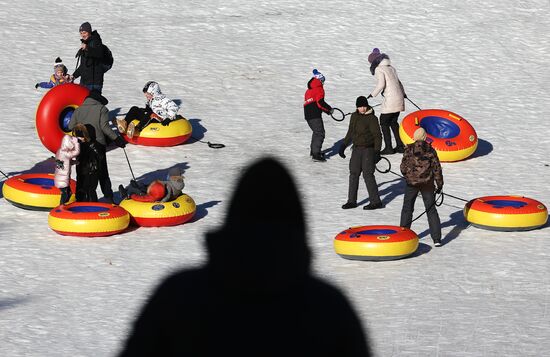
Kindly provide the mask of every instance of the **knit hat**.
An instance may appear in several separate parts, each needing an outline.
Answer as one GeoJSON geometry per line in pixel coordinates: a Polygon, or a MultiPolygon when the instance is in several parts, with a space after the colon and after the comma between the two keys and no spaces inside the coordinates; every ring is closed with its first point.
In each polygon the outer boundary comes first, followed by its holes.
{"type": "Polygon", "coordinates": [[[316,69],[313,69],[313,77],[318,79],[322,82],[320,83],[324,83],[325,79],[324,75],[316,69]]]}
{"type": "Polygon", "coordinates": [[[176,166],[176,167],[171,168],[168,172],[168,176],[170,177],[173,176],[182,176],[182,172],[183,173],[181,168],[176,166]]]}
{"type": "Polygon", "coordinates": [[[427,135],[425,129],[421,127],[417,129],[416,130],[413,135],[413,139],[416,141],[422,141],[426,140],[427,135]]]}
{"type": "Polygon", "coordinates": [[[58,67],[63,69],[64,65],[61,59],[59,58],[61,57],[57,57],[55,60],[54,69],[55,71],[58,67]]]}
{"type": "Polygon", "coordinates": [[[86,32],[90,33],[92,32],[92,28],[90,23],[89,22],[85,22],[81,24],[79,28],[79,32],[85,31],[86,32]]]}
{"type": "Polygon", "coordinates": [[[369,63],[373,63],[373,62],[377,57],[381,55],[381,53],[379,49],[378,48],[374,48],[371,53],[368,57],[368,61],[369,63]]]}
{"type": "Polygon", "coordinates": [[[358,96],[356,100],[356,106],[357,108],[362,107],[369,107],[368,99],[364,96],[358,96]]]}

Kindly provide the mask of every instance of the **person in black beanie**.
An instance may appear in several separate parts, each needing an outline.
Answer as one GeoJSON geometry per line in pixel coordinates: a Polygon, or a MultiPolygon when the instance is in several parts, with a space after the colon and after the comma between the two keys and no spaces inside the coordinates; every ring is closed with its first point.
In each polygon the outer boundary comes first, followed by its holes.
{"type": "Polygon", "coordinates": [[[380,159],[380,153],[382,137],[377,117],[375,116],[373,108],[371,108],[366,97],[361,96],[356,99],[357,110],[351,115],[349,126],[347,133],[338,152],[341,157],[345,158],[345,149],[351,143],[353,144],[352,153],[349,165],[349,179],[348,200],[341,208],[348,209],[357,207],[357,196],[360,174],[363,173],[363,177],[369,194],[369,204],[362,208],[369,210],[383,208],[384,206],[380,199],[377,185],[374,174],[376,164],[380,159]]]}
{"type": "Polygon", "coordinates": [[[102,90],[104,81],[104,68],[102,61],[105,55],[101,37],[96,30],[92,31],[92,28],[89,22],[85,22],[79,27],[79,31],[81,38],[81,45],[75,57],[79,59],[79,64],[72,76],[73,80],[80,77],[80,84],[90,90],[95,90],[102,94],[102,90]]]}

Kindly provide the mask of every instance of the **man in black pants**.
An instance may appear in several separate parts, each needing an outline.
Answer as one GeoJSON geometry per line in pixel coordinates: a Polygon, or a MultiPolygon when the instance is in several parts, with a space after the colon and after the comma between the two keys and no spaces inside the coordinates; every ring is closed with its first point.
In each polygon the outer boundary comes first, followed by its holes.
{"type": "Polygon", "coordinates": [[[344,151],[349,144],[353,143],[352,153],[349,165],[349,182],[348,201],[341,208],[348,209],[357,207],[357,196],[360,174],[363,173],[363,177],[369,194],[369,204],[363,207],[366,210],[378,209],[384,207],[383,203],[381,202],[376,181],[374,175],[376,163],[380,160],[381,138],[381,134],[379,125],[373,109],[369,106],[367,98],[361,96],[356,99],[357,110],[351,116],[349,127],[348,131],[339,150],[339,154],[342,158],[346,158],[344,151]]]}

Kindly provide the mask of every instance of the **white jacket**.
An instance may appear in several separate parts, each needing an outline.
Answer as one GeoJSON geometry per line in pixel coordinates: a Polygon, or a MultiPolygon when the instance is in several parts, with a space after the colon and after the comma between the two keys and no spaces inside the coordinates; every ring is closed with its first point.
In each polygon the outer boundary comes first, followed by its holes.
{"type": "Polygon", "coordinates": [[[55,158],[63,163],[63,168],[56,167],[55,171],[54,182],[55,187],[59,188],[63,188],[68,187],[70,182],[71,168],[71,164],[74,164],[74,162],[70,162],[79,155],[80,151],[80,146],[77,138],[69,135],[63,135],[62,142],[60,147],[56,153],[55,158]]]}
{"type": "Polygon", "coordinates": [[[395,68],[391,66],[391,61],[385,57],[375,69],[375,77],[377,81],[377,84],[375,88],[371,93],[372,97],[375,97],[382,92],[384,97],[380,112],[382,114],[400,112],[405,110],[404,95],[404,89],[397,75],[395,68]]]}
{"type": "Polygon", "coordinates": [[[163,119],[176,119],[176,117],[179,107],[176,103],[168,98],[161,92],[159,84],[155,82],[152,82],[147,89],[147,93],[152,94],[153,98],[146,103],[151,108],[153,112],[163,119]]]}

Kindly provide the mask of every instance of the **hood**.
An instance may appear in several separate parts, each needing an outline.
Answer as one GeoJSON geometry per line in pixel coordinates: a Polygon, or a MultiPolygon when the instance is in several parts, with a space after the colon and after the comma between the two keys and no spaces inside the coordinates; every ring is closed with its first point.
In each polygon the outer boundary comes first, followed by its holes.
{"type": "Polygon", "coordinates": [[[206,243],[210,259],[208,265],[214,276],[229,291],[270,292],[283,290],[301,281],[309,274],[310,262],[310,252],[306,242],[306,229],[303,209],[294,181],[286,169],[277,160],[267,158],[258,161],[249,167],[241,177],[231,199],[224,225],[217,231],[207,234],[206,243]]]}
{"type": "Polygon", "coordinates": [[[373,61],[370,67],[371,74],[374,75],[376,67],[382,63],[383,62],[385,63],[382,65],[390,65],[389,57],[385,54],[381,54],[373,61]]]}
{"type": "Polygon", "coordinates": [[[307,84],[309,90],[310,89],[316,88],[320,87],[323,87],[323,83],[318,79],[314,77],[310,79],[307,84]]]}
{"type": "Polygon", "coordinates": [[[156,97],[163,94],[162,93],[160,87],[158,83],[154,81],[150,81],[146,86],[146,93],[148,93],[156,97]]]}

